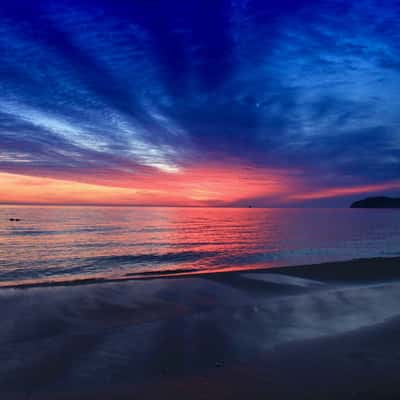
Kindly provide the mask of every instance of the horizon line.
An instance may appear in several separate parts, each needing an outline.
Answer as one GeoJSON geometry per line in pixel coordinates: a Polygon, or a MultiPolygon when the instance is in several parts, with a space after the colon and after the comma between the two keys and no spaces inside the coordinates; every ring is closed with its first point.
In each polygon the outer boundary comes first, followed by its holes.
{"type": "Polygon", "coordinates": [[[106,203],[102,204],[96,203],[16,203],[0,202],[0,207],[9,206],[17,207],[18,206],[47,207],[98,207],[140,208],[233,208],[256,209],[286,209],[321,208],[325,208],[334,209],[341,208],[343,209],[350,208],[350,204],[347,206],[327,206],[317,205],[319,206],[308,205],[300,206],[302,205],[283,206],[271,205],[267,206],[249,205],[160,205],[154,204],[150,205],[142,204],[114,204],[106,203]]]}

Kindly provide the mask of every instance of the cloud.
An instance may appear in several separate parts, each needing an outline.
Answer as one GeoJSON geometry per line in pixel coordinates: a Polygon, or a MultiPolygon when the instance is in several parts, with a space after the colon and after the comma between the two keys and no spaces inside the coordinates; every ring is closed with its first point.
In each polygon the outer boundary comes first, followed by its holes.
{"type": "Polygon", "coordinates": [[[400,91],[399,5],[394,1],[363,0],[354,4],[340,0],[306,2],[284,1],[275,6],[258,0],[121,2],[95,1],[26,2],[18,0],[4,6],[0,12],[0,130],[0,171],[21,174],[109,185],[109,177],[119,175],[118,184],[128,186],[141,176],[158,182],[158,174],[166,174],[173,181],[176,174],[184,174],[206,165],[263,169],[267,175],[272,168],[299,177],[297,187],[380,185],[396,179],[400,171],[399,95],[400,91]]]}

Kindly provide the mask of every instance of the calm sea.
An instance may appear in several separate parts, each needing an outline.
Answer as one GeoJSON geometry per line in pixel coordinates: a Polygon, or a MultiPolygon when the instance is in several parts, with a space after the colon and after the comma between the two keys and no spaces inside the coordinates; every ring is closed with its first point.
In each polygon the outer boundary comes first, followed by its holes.
{"type": "Polygon", "coordinates": [[[262,268],[369,257],[400,256],[400,210],[320,209],[161,208],[77,207],[55,207],[0,206],[0,282],[2,286],[59,281],[75,281],[83,279],[128,279],[156,274],[255,268],[262,268]],[[11,218],[20,218],[19,222],[8,221],[11,218]]]}

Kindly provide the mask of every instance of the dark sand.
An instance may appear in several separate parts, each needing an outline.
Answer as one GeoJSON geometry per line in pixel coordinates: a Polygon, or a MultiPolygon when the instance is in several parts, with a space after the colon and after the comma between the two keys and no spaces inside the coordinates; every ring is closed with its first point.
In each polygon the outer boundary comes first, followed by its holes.
{"type": "Polygon", "coordinates": [[[1,399],[244,399],[400,399],[399,370],[400,366],[400,259],[392,258],[275,269],[271,271],[249,271],[181,278],[142,280],[119,283],[0,290],[0,389],[1,399]]]}

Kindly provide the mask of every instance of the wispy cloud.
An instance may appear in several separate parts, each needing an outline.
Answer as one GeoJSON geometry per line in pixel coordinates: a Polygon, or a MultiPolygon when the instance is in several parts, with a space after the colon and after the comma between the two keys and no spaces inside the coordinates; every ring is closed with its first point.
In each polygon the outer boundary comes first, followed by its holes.
{"type": "MultiPolygon", "coordinates": [[[[309,192],[331,193],[330,187],[388,187],[400,175],[400,34],[398,28],[400,8],[396,1],[284,1],[275,6],[259,0],[187,1],[110,2],[105,0],[87,1],[31,2],[18,0],[1,7],[0,17],[0,172],[109,185],[113,179],[120,188],[147,180],[149,185],[171,180],[170,191],[178,190],[180,176],[201,170],[212,176],[210,165],[237,173],[239,167],[263,171],[268,178],[272,169],[291,182],[293,191],[310,187],[309,192]]],[[[227,201],[226,195],[218,195],[218,190],[197,187],[199,198],[227,201]]],[[[267,188],[264,193],[247,191],[247,195],[267,205],[273,193],[267,188]]],[[[260,184],[262,175],[256,172],[260,184]]]]}

